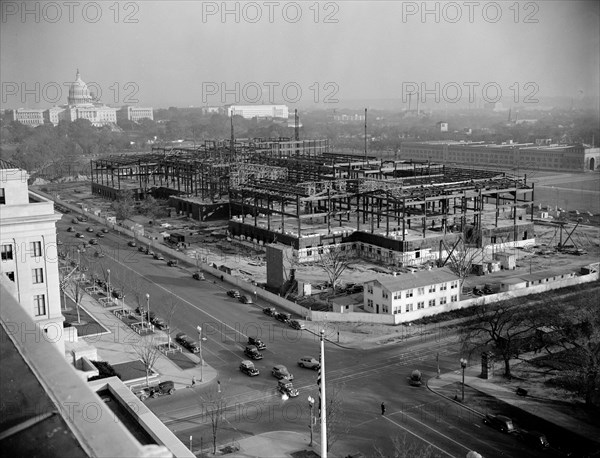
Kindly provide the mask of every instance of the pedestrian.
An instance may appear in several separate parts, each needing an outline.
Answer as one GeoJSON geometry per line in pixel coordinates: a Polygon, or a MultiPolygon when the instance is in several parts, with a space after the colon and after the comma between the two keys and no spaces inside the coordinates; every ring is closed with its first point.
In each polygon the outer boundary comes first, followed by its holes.
{"type": "Polygon", "coordinates": [[[194,375],[192,378],[192,385],[193,387],[196,383],[196,379],[194,375]]]}
{"type": "Polygon", "coordinates": [[[382,402],[381,405],[381,415],[385,415],[386,408],[384,402],[382,402]]]}

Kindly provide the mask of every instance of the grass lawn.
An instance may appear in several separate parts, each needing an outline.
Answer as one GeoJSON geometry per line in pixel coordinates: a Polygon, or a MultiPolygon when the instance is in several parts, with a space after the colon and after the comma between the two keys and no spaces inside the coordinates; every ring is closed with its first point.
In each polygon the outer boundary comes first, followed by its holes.
{"type": "Polygon", "coordinates": [[[80,321],[78,324],[78,318],[77,309],[74,301],[70,298],[66,296],[67,308],[65,311],[64,306],[61,312],[65,318],[64,323],[76,328],[79,337],[94,335],[100,333],[108,332],[105,328],[81,307],[79,307],[79,313],[80,321]]]}
{"type": "MultiPolygon", "coordinates": [[[[144,365],[140,360],[135,361],[131,361],[112,365],[115,371],[121,375],[121,379],[123,382],[136,379],[142,378],[146,376],[146,373],[144,365]]],[[[150,375],[152,375],[156,372],[151,371],[150,375]]]]}

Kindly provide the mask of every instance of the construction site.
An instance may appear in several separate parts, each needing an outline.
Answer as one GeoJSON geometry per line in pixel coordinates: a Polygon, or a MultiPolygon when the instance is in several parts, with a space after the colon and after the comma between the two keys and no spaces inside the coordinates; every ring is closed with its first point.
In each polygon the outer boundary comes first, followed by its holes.
{"type": "Polygon", "coordinates": [[[442,252],[462,238],[478,249],[492,244],[502,247],[533,243],[533,212],[534,186],[519,177],[491,171],[455,168],[423,161],[382,161],[374,157],[331,153],[328,140],[294,140],[285,138],[207,141],[198,147],[154,147],[151,154],[113,156],[91,162],[92,194],[115,200],[126,190],[139,200],[149,195],[167,200],[178,215],[184,215],[200,222],[218,219],[228,220],[228,236],[262,245],[279,242],[292,248],[294,260],[299,263],[314,262],[331,248],[341,246],[349,255],[399,267],[421,264],[439,259],[442,252]]]}

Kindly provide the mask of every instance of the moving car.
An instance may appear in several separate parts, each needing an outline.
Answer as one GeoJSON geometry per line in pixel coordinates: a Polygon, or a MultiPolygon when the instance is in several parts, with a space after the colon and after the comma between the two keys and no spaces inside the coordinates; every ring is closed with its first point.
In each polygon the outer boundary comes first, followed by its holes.
{"type": "Polygon", "coordinates": [[[67,229],[68,232],[74,232],[75,230],[73,226],[69,226],[67,229]]]}
{"type": "Polygon", "coordinates": [[[201,350],[197,342],[182,332],[179,332],[175,337],[176,342],[193,353],[197,353],[201,350]]]}
{"type": "Polygon", "coordinates": [[[155,260],[164,260],[164,257],[159,253],[155,253],[153,256],[155,260]]]}
{"type": "Polygon", "coordinates": [[[244,350],[244,354],[254,360],[259,360],[263,358],[263,356],[259,351],[257,347],[253,345],[247,345],[244,350]]]}
{"type": "Polygon", "coordinates": [[[166,381],[158,384],[158,385],[142,389],[142,390],[137,393],[138,397],[143,401],[149,397],[155,398],[164,395],[170,395],[175,392],[174,383],[173,381],[166,381]]]}
{"type": "Polygon", "coordinates": [[[105,236],[103,232],[97,232],[96,235],[96,237],[100,238],[104,238],[105,236]]]}
{"type": "Polygon", "coordinates": [[[106,234],[107,233],[109,232],[107,228],[103,228],[102,227],[101,232],[106,234]]]}
{"type": "Polygon", "coordinates": [[[411,374],[409,381],[410,386],[417,386],[417,387],[422,385],[422,375],[420,371],[418,370],[414,370],[411,374]]]}
{"type": "Polygon", "coordinates": [[[78,232],[79,233],[77,233],[74,235],[78,238],[84,238],[84,235],[78,232]]]}
{"type": "Polygon", "coordinates": [[[248,345],[252,345],[256,346],[259,350],[263,350],[266,349],[266,344],[260,339],[259,338],[250,336],[249,338],[248,336],[248,345]]]}
{"type": "Polygon", "coordinates": [[[248,360],[242,360],[239,367],[240,371],[248,375],[249,376],[255,376],[259,375],[259,370],[255,368],[254,364],[252,361],[248,360]]]}
{"type": "Polygon", "coordinates": [[[292,329],[301,330],[305,328],[305,325],[297,320],[292,320],[288,321],[288,324],[292,329]]]}
{"type": "Polygon", "coordinates": [[[287,370],[286,366],[282,365],[275,365],[272,370],[272,375],[279,379],[281,379],[285,378],[291,381],[294,378],[292,374],[287,370]]]}
{"type": "Polygon", "coordinates": [[[204,274],[200,272],[196,272],[191,276],[196,280],[205,280],[204,274]]]}
{"type": "Polygon", "coordinates": [[[516,431],[511,418],[501,415],[497,415],[487,414],[483,420],[484,424],[490,425],[492,427],[504,433],[515,433],[516,431]]]}
{"type": "Polygon", "coordinates": [[[299,394],[298,390],[294,388],[292,383],[289,379],[285,378],[278,380],[278,391],[281,393],[286,395],[290,397],[297,397],[299,394]]]}
{"type": "Polygon", "coordinates": [[[132,247],[136,247],[137,245],[135,241],[129,241],[128,244],[128,246],[132,247]]]}
{"type": "Polygon", "coordinates": [[[177,266],[178,262],[177,260],[169,260],[167,263],[167,265],[172,267],[177,266]]]}
{"type": "Polygon", "coordinates": [[[276,312],[277,313],[275,308],[273,307],[267,307],[263,309],[263,313],[269,316],[275,316],[276,312]]]}
{"type": "Polygon", "coordinates": [[[237,290],[228,290],[227,293],[228,296],[235,298],[239,298],[240,296],[240,292],[237,290]]]}
{"type": "Polygon", "coordinates": [[[304,356],[299,359],[298,364],[301,367],[310,369],[317,370],[320,368],[320,363],[314,358],[310,356],[304,356]]]}
{"type": "Polygon", "coordinates": [[[92,233],[90,232],[94,232],[94,228],[92,227],[87,227],[86,231],[92,233]]]}
{"type": "Polygon", "coordinates": [[[74,224],[79,224],[79,220],[76,218],[74,218],[70,221],[74,224]]]}
{"type": "Polygon", "coordinates": [[[92,245],[98,245],[98,243],[97,239],[93,238],[89,240],[89,244],[92,245]]]}
{"type": "Polygon", "coordinates": [[[241,303],[248,304],[252,304],[253,302],[251,296],[247,295],[240,295],[238,298],[238,299],[241,303]]]}

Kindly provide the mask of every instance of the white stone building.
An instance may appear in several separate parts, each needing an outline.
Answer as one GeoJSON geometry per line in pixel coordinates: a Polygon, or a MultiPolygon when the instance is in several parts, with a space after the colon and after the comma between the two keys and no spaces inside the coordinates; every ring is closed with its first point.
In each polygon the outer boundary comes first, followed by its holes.
{"type": "MultiPolygon", "coordinates": [[[[61,312],[56,225],[61,216],[54,211],[54,202],[29,192],[27,182],[28,174],[10,163],[0,160],[0,246],[1,252],[0,273],[14,284],[13,294],[41,331],[42,335],[37,335],[35,329],[22,329],[24,339],[31,333],[31,338],[45,339],[55,344],[63,355],[65,351],[63,325],[64,318],[61,312]]],[[[2,304],[8,303],[2,298],[2,304]]]]}
{"type": "Polygon", "coordinates": [[[398,314],[407,315],[406,319],[400,321],[407,321],[438,313],[447,307],[438,307],[460,301],[460,279],[448,269],[443,268],[413,273],[400,274],[394,277],[384,277],[366,282],[364,286],[364,307],[365,311],[377,314],[387,314],[394,315],[398,314]]]}
{"type": "Polygon", "coordinates": [[[259,118],[282,118],[287,119],[289,115],[287,105],[230,105],[227,111],[229,117],[239,115],[246,119],[259,118]]]}

